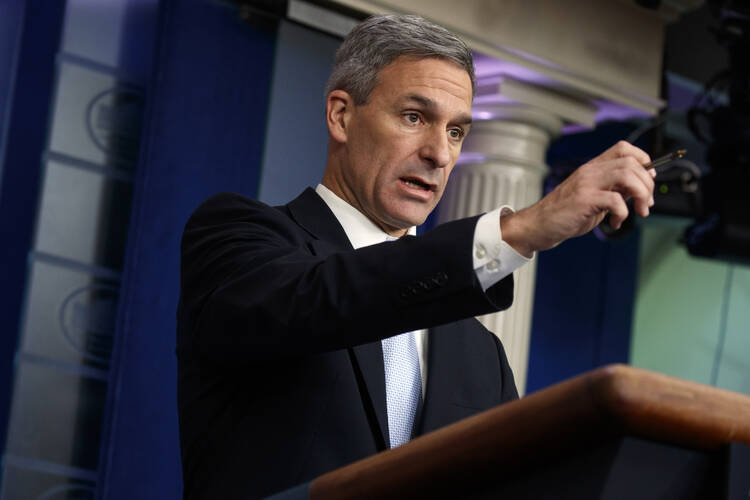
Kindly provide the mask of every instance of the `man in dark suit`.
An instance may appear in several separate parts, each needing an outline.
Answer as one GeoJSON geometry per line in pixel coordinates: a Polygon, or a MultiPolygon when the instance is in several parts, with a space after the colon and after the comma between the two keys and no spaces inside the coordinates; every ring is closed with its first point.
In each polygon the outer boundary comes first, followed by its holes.
{"type": "Polygon", "coordinates": [[[339,49],[327,90],[326,117],[329,133],[329,151],[322,183],[283,207],[271,207],[239,195],[222,193],[201,204],[186,225],[182,248],[181,298],[178,313],[179,414],[186,498],[259,498],[303,482],[327,471],[403,443],[416,436],[517,397],[514,381],[501,343],[472,317],[507,308],[512,302],[512,271],[537,252],[592,229],[608,212],[615,227],[627,216],[625,198],[634,197],[637,213],[647,216],[653,188],[652,176],[643,168],[649,155],[622,142],[585,165],[538,204],[516,213],[504,206],[484,215],[444,224],[416,238],[413,227],[422,223],[438,202],[471,124],[471,104],[475,85],[471,53],[462,41],[446,30],[414,16],[385,16],[370,18],[353,30],[339,49]]]}

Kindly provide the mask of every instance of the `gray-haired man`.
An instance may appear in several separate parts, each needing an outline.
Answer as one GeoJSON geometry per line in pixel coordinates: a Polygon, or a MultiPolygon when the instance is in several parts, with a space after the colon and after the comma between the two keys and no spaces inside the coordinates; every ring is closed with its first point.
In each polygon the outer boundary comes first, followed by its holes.
{"type": "Polygon", "coordinates": [[[338,52],[325,99],[330,145],[322,183],[283,207],[273,208],[235,194],[218,194],[199,207],[186,226],[183,239],[181,297],[178,318],[179,404],[186,498],[258,498],[309,480],[320,474],[518,396],[501,343],[472,317],[508,307],[512,300],[512,271],[537,252],[592,229],[608,212],[615,227],[627,216],[625,198],[634,197],[636,212],[647,216],[653,188],[652,176],[641,166],[649,161],[647,153],[622,142],[580,168],[540,203],[516,213],[500,208],[487,214],[442,225],[416,238],[414,230],[437,205],[470,127],[474,80],[471,54],[463,42],[446,30],[415,16],[371,17],[352,31],[338,52]]]}

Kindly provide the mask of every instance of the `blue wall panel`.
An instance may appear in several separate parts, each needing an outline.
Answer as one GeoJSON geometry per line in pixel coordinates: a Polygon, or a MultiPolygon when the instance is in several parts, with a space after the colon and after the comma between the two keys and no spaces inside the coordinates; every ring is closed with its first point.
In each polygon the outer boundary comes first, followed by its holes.
{"type": "MultiPolygon", "coordinates": [[[[17,56],[20,48],[24,9],[24,4],[20,2],[2,2],[0,6],[0,206],[2,198],[2,193],[5,137],[9,127],[7,117],[11,109],[13,85],[16,74],[17,56]]],[[[12,373],[12,361],[18,340],[13,328],[17,326],[20,289],[10,289],[0,284],[0,340],[0,410],[0,450],[4,448],[12,373]]],[[[10,276],[3,262],[0,279],[4,282],[10,279],[15,283],[24,276],[22,269],[10,276]]],[[[10,228],[0,227],[3,247],[10,238],[10,228]]],[[[3,254],[7,251],[0,249],[3,254]]]]}
{"type": "Polygon", "coordinates": [[[622,241],[602,242],[591,234],[571,240],[539,255],[527,383],[527,394],[605,364],[614,363],[627,363],[628,359],[633,306],[637,271],[638,235],[635,231],[622,241]]]}
{"type": "MultiPolygon", "coordinates": [[[[17,58],[19,53],[24,15],[24,2],[1,2],[0,7],[0,158],[2,158],[4,136],[7,131],[6,114],[9,110],[12,97],[13,84],[16,73],[17,58]]],[[[2,177],[2,162],[0,162],[0,180],[2,177]]]]}
{"type": "Polygon", "coordinates": [[[320,182],[325,168],[328,139],[328,132],[325,120],[325,84],[332,67],[335,52],[342,40],[284,20],[280,27],[277,44],[270,106],[272,113],[269,117],[259,199],[271,205],[284,204],[294,198],[308,186],[314,187],[320,182]]]}
{"type": "Polygon", "coordinates": [[[64,0],[31,0],[24,2],[4,2],[0,8],[0,336],[0,449],[4,448],[12,373],[12,361],[16,348],[23,293],[27,272],[27,258],[31,242],[37,203],[41,166],[54,78],[54,60],[59,44],[65,5],[64,0]]]}
{"type": "Polygon", "coordinates": [[[181,497],[176,390],[175,321],[179,281],[179,243],[184,223],[197,205],[213,193],[229,190],[252,196],[257,196],[275,41],[275,27],[242,22],[231,4],[205,0],[164,1],[161,6],[154,69],[136,182],[110,383],[110,389],[97,497],[109,499],[173,499],[181,497]]]}

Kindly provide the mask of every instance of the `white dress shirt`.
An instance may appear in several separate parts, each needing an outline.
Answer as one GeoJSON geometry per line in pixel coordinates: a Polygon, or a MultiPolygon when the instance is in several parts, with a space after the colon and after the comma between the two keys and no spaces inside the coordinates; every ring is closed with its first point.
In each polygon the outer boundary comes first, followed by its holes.
{"type": "MultiPolygon", "coordinates": [[[[473,245],[473,266],[478,279],[484,291],[530,260],[521,255],[502,239],[500,227],[500,214],[513,213],[510,207],[504,206],[480,216],[475,229],[473,245]]],[[[320,183],[315,190],[331,210],[343,228],[350,242],[355,249],[384,242],[392,238],[362,213],[320,183]]],[[[427,352],[428,339],[427,330],[414,331],[421,372],[423,398],[426,390],[427,370],[427,352]]],[[[408,229],[409,235],[416,235],[416,226],[408,229]]]]}

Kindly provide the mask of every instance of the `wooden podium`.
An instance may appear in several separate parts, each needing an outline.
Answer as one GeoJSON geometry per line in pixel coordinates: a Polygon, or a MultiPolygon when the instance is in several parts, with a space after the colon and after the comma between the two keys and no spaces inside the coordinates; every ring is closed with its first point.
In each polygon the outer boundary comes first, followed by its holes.
{"type": "Polygon", "coordinates": [[[418,438],[401,447],[381,453],[320,476],[310,484],[310,499],[457,498],[638,498],[750,498],[750,397],[622,365],[610,365],[558,384],[418,438]]]}

